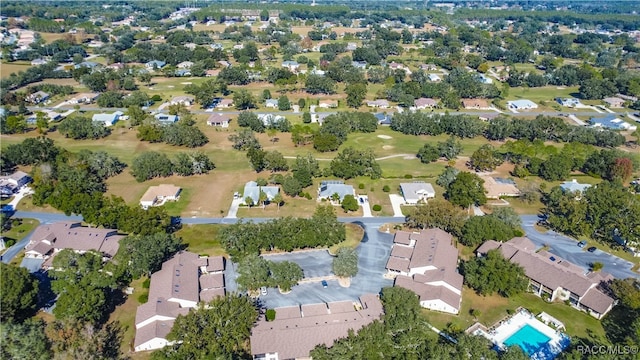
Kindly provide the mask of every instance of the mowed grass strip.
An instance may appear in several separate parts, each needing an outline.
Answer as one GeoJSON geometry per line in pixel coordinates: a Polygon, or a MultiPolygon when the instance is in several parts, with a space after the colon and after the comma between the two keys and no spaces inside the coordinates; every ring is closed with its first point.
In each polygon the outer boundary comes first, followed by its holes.
{"type": "Polygon", "coordinates": [[[228,255],[221,245],[218,236],[219,230],[226,225],[212,224],[198,224],[194,225],[184,225],[174,234],[182,239],[183,243],[187,246],[187,250],[200,255],[217,256],[224,256],[228,257],[228,255]]]}

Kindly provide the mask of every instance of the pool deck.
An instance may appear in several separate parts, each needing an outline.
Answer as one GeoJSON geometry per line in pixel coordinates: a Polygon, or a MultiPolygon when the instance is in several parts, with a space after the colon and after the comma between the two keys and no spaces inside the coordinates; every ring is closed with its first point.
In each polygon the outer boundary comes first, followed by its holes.
{"type": "Polygon", "coordinates": [[[531,359],[538,360],[547,360],[554,359],[568,345],[569,339],[562,333],[546,325],[525,309],[520,309],[516,314],[501,321],[489,330],[478,324],[469,329],[475,335],[481,335],[487,338],[499,348],[504,349],[504,342],[526,325],[530,326],[541,333],[550,338],[549,342],[537,352],[531,355],[531,359]]]}

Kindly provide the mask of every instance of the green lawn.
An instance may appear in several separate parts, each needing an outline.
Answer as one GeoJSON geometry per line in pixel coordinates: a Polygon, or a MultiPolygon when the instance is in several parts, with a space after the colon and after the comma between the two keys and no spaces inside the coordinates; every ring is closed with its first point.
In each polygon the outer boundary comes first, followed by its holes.
{"type": "Polygon", "coordinates": [[[346,237],[345,241],[332,246],[328,249],[331,254],[335,254],[339,248],[344,247],[355,248],[359,245],[363,238],[364,234],[364,229],[360,226],[356,224],[350,223],[345,224],[346,228],[346,237]]]}
{"type": "Polygon", "coordinates": [[[169,215],[174,216],[180,216],[188,205],[191,199],[192,195],[192,190],[188,188],[183,188],[180,193],[180,197],[178,201],[170,201],[166,202],[163,206],[169,215]]]}
{"type": "Polygon", "coordinates": [[[24,238],[27,234],[33,230],[39,225],[39,221],[35,219],[25,218],[23,219],[15,219],[15,222],[12,227],[9,231],[3,231],[2,234],[3,237],[8,248],[9,247],[24,238]]]}
{"type": "Polygon", "coordinates": [[[176,236],[181,237],[188,250],[197,254],[205,254],[209,256],[219,256],[217,255],[228,256],[222,247],[218,238],[217,239],[217,234],[223,225],[211,224],[201,224],[199,225],[183,225],[181,229],[176,232],[176,236]]]}

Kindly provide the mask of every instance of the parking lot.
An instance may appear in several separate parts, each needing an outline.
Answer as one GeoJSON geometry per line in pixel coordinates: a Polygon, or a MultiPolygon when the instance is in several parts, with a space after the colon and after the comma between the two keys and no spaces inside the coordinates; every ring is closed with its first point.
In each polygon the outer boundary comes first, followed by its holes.
{"type": "Polygon", "coordinates": [[[553,231],[548,231],[545,233],[538,232],[534,227],[535,223],[540,219],[535,215],[521,215],[523,228],[528,238],[534,242],[537,246],[541,247],[548,245],[550,248],[549,252],[584,268],[586,272],[590,270],[590,263],[599,262],[604,265],[602,271],[609,273],[616,278],[622,279],[631,277],[640,278],[639,274],[632,271],[633,263],[608,253],[598,250],[594,252],[588,252],[587,249],[595,244],[589,243],[582,248],[578,246],[578,241],[553,231]]]}
{"type": "MultiPolygon", "coordinates": [[[[305,283],[295,286],[289,294],[280,294],[276,288],[269,288],[267,296],[260,296],[261,305],[269,308],[345,300],[356,300],[364,293],[379,293],[382,288],[392,285],[392,280],[383,278],[386,262],[390,253],[393,235],[378,232],[378,227],[382,224],[366,224],[365,229],[365,237],[357,249],[359,255],[358,274],[351,279],[351,286],[347,288],[340,287],[337,280],[327,280],[327,288],[323,287],[319,279],[315,282],[305,283]]],[[[324,249],[266,256],[266,259],[273,261],[291,261],[300,265],[303,269],[305,278],[321,278],[332,275],[331,268],[333,258],[324,249]]]]}

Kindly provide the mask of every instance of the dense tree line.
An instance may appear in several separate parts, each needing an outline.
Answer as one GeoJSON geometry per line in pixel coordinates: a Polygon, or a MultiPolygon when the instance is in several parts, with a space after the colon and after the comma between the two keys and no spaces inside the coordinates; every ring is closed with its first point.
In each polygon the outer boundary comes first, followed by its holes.
{"type": "Polygon", "coordinates": [[[246,290],[257,290],[262,287],[278,287],[282,292],[287,292],[303,278],[303,272],[299,265],[290,261],[276,262],[267,260],[256,254],[249,254],[241,260],[238,266],[238,277],[237,282],[241,289],[246,290]]]}
{"type": "Polygon", "coordinates": [[[164,142],[171,145],[178,146],[185,146],[191,148],[203,146],[209,141],[206,135],[196,126],[182,121],[182,120],[176,123],[166,125],[162,125],[154,122],[150,122],[139,126],[137,136],[141,141],[158,142],[164,142]]]}
{"type": "Polygon", "coordinates": [[[340,178],[347,179],[353,178],[359,176],[368,176],[372,179],[376,179],[380,178],[382,174],[380,166],[376,161],[373,152],[370,150],[358,150],[351,147],[347,147],[336,156],[331,162],[329,167],[332,175],[340,178]]]}
{"type": "Polygon", "coordinates": [[[178,153],[173,162],[163,153],[152,151],[146,151],[134,158],[131,168],[131,172],[135,179],[140,182],[157,177],[168,177],[175,173],[181,176],[187,176],[205,174],[216,167],[205,153],[200,152],[184,153],[178,153]]]}
{"type": "Polygon", "coordinates": [[[480,257],[476,257],[462,263],[461,272],[464,276],[465,283],[480,294],[485,296],[497,293],[504,297],[510,297],[522,293],[527,290],[528,280],[522,267],[507,260],[497,248],[489,251],[485,256],[480,257]]]}
{"type": "Polygon", "coordinates": [[[314,137],[314,148],[319,151],[323,152],[328,151],[335,151],[346,140],[349,133],[356,132],[368,133],[373,132],[377,129],[377,119],[371,113],[351,112],[339,112],[339,113],[327,116],[323,121],[322,126],[319,131],[314,137]]]}
{"type": "Polygon", "coordinates": [[[344,225],[337,222],[337,218],[331,206],[319,206],[312,217],[308,219],[287,217],[262,223],[238,223],[222,229],[220,233],[220,240],[226,251],[233,257],[241,258],[250,254],[257,254],[262,250],[270,250],[277,249],[285,251],[291,251],[295,249],[312,248],[336,244],[344,240],[346,235],[344,225]]]}
{"type": "Polygon", "coordinates": [[[76,115],[72,115],[61,122],[57,127],[58,131],[66,137],[74,139],[92,139],[94,140],[108,136],[111,132],[111,129],[107,127],[103,124],[98,122],[93,122],[92,119],[84,116],[76,115]]]}

